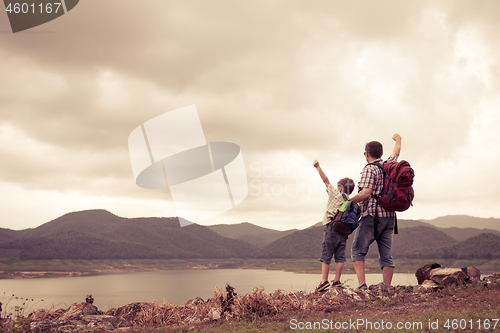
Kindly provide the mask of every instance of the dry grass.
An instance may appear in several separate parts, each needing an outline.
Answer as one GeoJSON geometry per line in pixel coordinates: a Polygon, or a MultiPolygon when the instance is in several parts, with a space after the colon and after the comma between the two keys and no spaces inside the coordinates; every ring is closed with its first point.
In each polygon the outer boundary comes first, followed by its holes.
{"type": "MultiPolygon", "coordinates": [[[[272,293],[266,293],[263,287],[254,288],[252,292],[240,297],[236,294],[231,286],[227,285],[225,293],[218,288],[215,289],[214,296],[206,301],[200,298],[192,300],[181,306],[170,303],[135,303],[128,306],[136,309],[128,309],[123,308],[109,310],[106,314],[117,316],[121,315],[130,322],[132,327],[156,327],[186,325],[192,325],[209,322],[216,320],[229,321],[243,319],[247,320],[297,311],[320,311],[328,313],[339,309],[347,303],[368,300],[375,300],[383,297],[382,292],[377,290],[368,292],[354,290],[349,288],[334,288],[326,293],[287,292],[283,290],[277,290],[272,293]]],[[[392,292],[408,293],[405,287],[393,288],[392,292]]]]}
{"type": "MultiPolygon", "coordinates": [[[[178,305],[171,303],[134,303],[118,308],[111,309],[105,313],[120,319],[124,326],[131,326],[137,331],[151,332],[161,328],[158,332],[180,328],[197,328],[228,323],[264,321],[268,318],[275,318],[294,313],[323,314],[338,314],[351,308],[362,309],[370,309],[375,312],[382,311],[390,306],[393,310],[402,311],[406,315],[410,309],[412,313],[419,308],[418,304],[423,302],[427,304],[442,303],[444,297],[454,298],[449,302],[451,308],[457,300],[467,299],[471,296],[455,298],[463,287],[471,295],[488,291],[500,290],[500,275],[496,274],[485,278],[478,286],[466,286],[442,290],[437,293],[414,293],[413,288],[406,286],[390,287],[383,284],[372,286],[366,291],[340,287],[333,288],[323,293],[289,292],[282,290],[277,290],[271,293],[266,293],[263,287],[254,288],[252,292],[242,296],[238,295],[230,285],[226,285],[225,292],[216,287],[213,296],[206,301],[200,298],[193,299],[182,305],[178,305]]],[[[32,313],[26,318],[30,321],[54,321],[63,316],[66,310],[46,310],[42,309],[32,313]]]]}
{"type": "MultiPolygon", "coordinates": [[[[217,287],[214,296],[206,301],[200,298],[194,299],[181,306],[170,304],[146,303],[135,319],[131,321],[133,327],[144,327],[177,326],[183,325],[192,326],[196,324],[209,323],[216,319],[224,322],[238,320],[252,320],[263,317],[271,317],[288,313],[330,313],[348,309],[356,304],[372,304],[371,307],[380,308],[400,304],[417,303],[427,299],[427,294],[413,293],[413,288],[406,286],[388,287],[382,284],[371,287],[367,292],[349,288],[332,288],[325,293],[287,292],[279,289],[272,293],[266,293],[263,287],[254,288],[252,292],[242,296],[238,296],[232,287],[227,284],[225,293],[217,287]]],[[[499,275],[495,275],[484,281],[485,285],[476,287],[481,289],[499,287],[500,279],[499,275]]],[[[470,292],[475,292],[473,286],[470,292]]]]}

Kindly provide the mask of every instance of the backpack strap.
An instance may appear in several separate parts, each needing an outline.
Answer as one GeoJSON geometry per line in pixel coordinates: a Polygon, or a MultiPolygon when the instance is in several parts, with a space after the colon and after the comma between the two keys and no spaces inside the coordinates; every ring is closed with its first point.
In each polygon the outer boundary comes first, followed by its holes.
{"type": "Polygon", "coordinates": [[[377,162],[374,162],[366,164],[369,165],[374,165],[380,168],[383,177],[382,182],[382,189],[379,195],[377,196],[372,193],[371,196],[375,199],[377,199],[381,197],[385,192],[385,179],[386,177],[391,180],[392,180],[389,175],[385,172],[384,168],[385,162],[383,162],[382,166],[381,164],[377,162]]]}
{"type": "MultiPolygon", "coordinates": [[[[378,235],[378,216],[377,218],[378,203],[377,199],[381,197],[385,192],[385,182],[383,178],[382,185],[382,191],[381,191],[379,196],[375,196],[372,192],[371,196],[376,200],[376,204],[374,220],[374,228],[375,238],[377,241],[378,235]]],[[[384,178],[387,177],[391,182],[392,184],[392,178],[385,172],[384,168],[385,162],[381,165],[377,162],[374,162],[366,164],[369,165],[374,165],[378,166],[381,170],[384,178]]],[[[394,218],[395,216],[394,234],[398,234],[397,217],[395,212],[394,218]]]]}

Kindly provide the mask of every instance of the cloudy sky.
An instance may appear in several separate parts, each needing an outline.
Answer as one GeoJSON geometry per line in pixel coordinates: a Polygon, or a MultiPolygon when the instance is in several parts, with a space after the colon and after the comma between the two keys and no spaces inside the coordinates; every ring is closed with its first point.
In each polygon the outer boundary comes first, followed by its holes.
{"type": "Polygon", "coordinates": [[[195,103],[207,141],[227,141],[240,145],[247,172],[249,194],[241,204],[204,224],[249,222],[274,229],[304,228],[321,220],[327,199],[324,186],[311,163],[317,158],[332,181],[348,176],[358,182],[364,162],[364,143],[375,139],[384,145],[386,159],[393,148],[392,134],[399,133],[403,139],[401,158],[409,161],[416,172],[414,208],[398,215],[400,219],[430,219],[447,214],[465,214],[482,217],[500,217],[500,172],[500,153],[497,146],[500,141],[500,2],[453,1],[229,1],[104,0],[81,1],[70,13],[36,28],[13,34],[5,11],[0,12],[0,227],[15,229],[35,227],[70,211],[102,208],[124,217],[157,216],[177,216],[169,190],[144,190],[135,184],[126,141],[132,130],[148,120],[169,111],[195,103]]]}

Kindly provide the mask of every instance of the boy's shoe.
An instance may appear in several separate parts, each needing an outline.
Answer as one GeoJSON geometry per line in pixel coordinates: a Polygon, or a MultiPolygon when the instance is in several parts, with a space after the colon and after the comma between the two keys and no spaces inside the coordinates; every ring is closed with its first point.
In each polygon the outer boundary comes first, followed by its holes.
{"type": "Polygon", "coordinates": [[[320,283],[320,284],[316,289],[317,292],[321,292],[326,291],[329,287],[330,286],[328,281],[324,281],[326,282],[320,283]]]}
{"type": "Polygon", "coordinates": [[[341,286],[341,282],[339,281],[332,281],[331,283],[331,287],[334,287],[341,286]]]}
{"type": "Polygon", "coordinates": [[[364,284],[363,284],[356,289],[360,290],[367,290],[368,288],[365,282],[364,284]]]}

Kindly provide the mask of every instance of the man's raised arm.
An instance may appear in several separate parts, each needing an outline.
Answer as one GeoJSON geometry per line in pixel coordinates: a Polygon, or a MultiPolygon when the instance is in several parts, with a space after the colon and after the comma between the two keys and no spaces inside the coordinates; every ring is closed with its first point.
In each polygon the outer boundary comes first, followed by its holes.
{"type": "Polygon", "coordinates": [[[395,142],[395,145],[392,153],[391,156],[395,156],[397,160],[398,156],[399,157],[401,149],[401,141],[402,139],[400,135],[396,133],[396,134],[393,135],[392,138],[395,142]]]}

